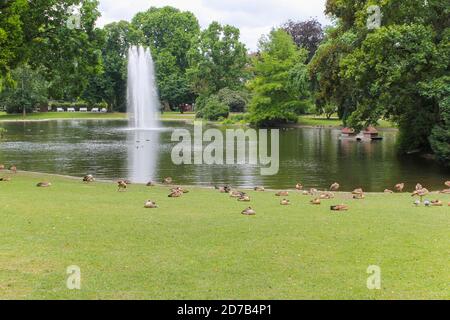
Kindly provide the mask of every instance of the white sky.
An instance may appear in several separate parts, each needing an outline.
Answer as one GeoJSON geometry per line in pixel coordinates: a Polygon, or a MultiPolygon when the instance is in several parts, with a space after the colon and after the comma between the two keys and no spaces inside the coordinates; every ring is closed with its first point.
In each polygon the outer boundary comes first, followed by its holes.
{"type": "Polygon", "coordinates": [[[326,0],[100,0],[100,9],[102,16],[98,23],[100,27],[111,22],[122,20],[130,21],[137,12],[144,11],[152,6],[159,7],[169,5],[177,8],[183,11],[190,11],[194,13],[198,19],[202,28],[206,27],[213,21],[217,21],[223,24],[229,24],[240,28],[241,32],[241,39],[247,46],[251,50],[255,50],[259,39],[261,35],[269,33],[272,27],[277,27],[289,19],[296,20],[305,20],[311,17],[318,19],[323,24],[331,24],[324,14],[325,4],[326,0]]]}

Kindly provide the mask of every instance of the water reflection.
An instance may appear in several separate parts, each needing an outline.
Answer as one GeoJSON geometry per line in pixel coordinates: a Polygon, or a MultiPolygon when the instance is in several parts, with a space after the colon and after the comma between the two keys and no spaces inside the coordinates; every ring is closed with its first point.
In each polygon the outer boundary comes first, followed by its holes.
{"type": "Polygon", "coordinates": [[[161,132],[156,130],[127,130],[128,164],[129,179],[135,183],[146,183],[150,181],[154,181],[156,178],[156,170],[158,159],[161,132]]]}
{"type": "Polygon", "coordinates": [[[36,171],[77,176],[81,177],[89,173],[94,175],[99,179],[113,179],[126,178],[138,183],[145,183],[150,180],[161,181],[165,177],[172,176],[179,185],[197,185],[210,186],[216,184],[230,184],[237,187],[251,187],[257,185],[262,185],[268,188],[279,189],[292,188],[298,182],[302,182],[306,187],[327,188],[335,181],[339,182],[344,190],[352,190],[360,186],[369,191],[382,191],[386,188],[392,188],[396,183],[405,182],[409,190],[419,182],[431,189],[443,189],[443,182],[450,179],[450,171],[433,162],[416,156],[399,156],[396,150],[397,131],[382,131],[383,141],[358,143],[339,139],[339,130],[303,128],[280,130],[280,172],[274,176],[261,176],[261,165],[174,165],[171,159],[171,152],[176,143],[170,140],[173,128],[183,128],[193,132],[193,126],[182,123],[163,123],[167,130],[153,131],[129,131],[127,121],[57,121],[30,123],[6,123],[1,125],[8,130],[5,140],[0,142],[0,163],[8,165],[15,164],[22,170],[36,171]]]}

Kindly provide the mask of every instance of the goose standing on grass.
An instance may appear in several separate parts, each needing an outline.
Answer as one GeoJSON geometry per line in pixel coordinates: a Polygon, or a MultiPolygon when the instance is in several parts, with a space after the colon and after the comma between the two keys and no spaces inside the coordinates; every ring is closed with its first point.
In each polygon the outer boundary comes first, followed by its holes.
{"type": "Polygon", "coordinates": [[[335,192],[339,190],[340,186],[340,184],[336,182],[332,184],[330,188],[330,192],[331,191],[335,192]]]}
{"type": "Polygon", "coordinates": [[[46,188],[51,187],[52,184],[49,182],[41,182],[37,184],[37,187],[46,188]]]}
{"type": "Polygon", "coordinates": [[[241,214],[243,215],[252,216],[256,215],[256,211],[251,208],[253,207],[248,207],[248,208],[242,211],[241,214]]]}
{"type": "Polygon", "coordinates": [[[404,183],[400,183],[395,185],[395,189],[396,191],[401,193],[401,191],[402,193],[405,186],[405,184],[404,183]]]}
{"type": "Polygon", "coordinates": [[[297,183],[295,188],[297,189],[295,190],[302,191],[303,189],[303,185],[301,183],[297,183]]]}
{"type": "Polygon", "coordinates": [[[117,182],[118,187],[118,191],[121,192],[123,192],[127,190],[128,185],[125,180],[121,180],[117,182]]]}
{"type": "Polygon", "coordinates": [[[423,200],[423,196],[424,197],[429,194],[429,192],[426,188],[422,188],[422,189],[417,190],[413,192],[411,196],[413,197],[417,196],[420,197],[420,201],[422,204],[423,200]]]}
{"type": "Polygon", "coordinates": [[[88,175],[83,178],[83,182],[90,183],[95,182],[95,179],[93,175],[88,175]]]}

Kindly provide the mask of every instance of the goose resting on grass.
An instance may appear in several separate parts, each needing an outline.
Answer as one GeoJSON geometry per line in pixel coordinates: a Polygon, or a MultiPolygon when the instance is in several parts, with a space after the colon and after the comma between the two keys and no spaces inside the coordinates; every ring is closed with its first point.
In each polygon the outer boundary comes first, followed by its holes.
{"type": "Polygon", "coordinates": [[[244,195],[244,196],[239,197],[237,200],[241,202],[250,202],[251,200],[249,196],[248,195],[244,195]]]}
{"type": "Polygon", "coordinates": [[[83,182],[90,183],[95,182],[95,177],[94,179],[93,175],[88,175],[83,178],[83,182]]]}
{"type": "Polygon", "coordinates": [[[349,207],[348,209],[348,206],[344,205],[334,205],[336,206],[331,206],[330,210],[331,209],[333,211],[348,211],[349,207]]]}
{"type": "Polygon", "coordinates": [[[240,213],[243,215],[252,216],[256,215],[256,211],[254,210],[250,207],[249,207],[240,213]]]}
{"type": "Polygon", "coordinates": [[[149,200],[145,203],[144,208],[151,209],[158,208],[157,204],[154,202],[150,200],[149,200]]]}
{"type": "Polygon", "coordinates": [[[46,188],[51,186],[52,184],[49,182],[41,182],[37,184],[37,187],[46,188]]]}

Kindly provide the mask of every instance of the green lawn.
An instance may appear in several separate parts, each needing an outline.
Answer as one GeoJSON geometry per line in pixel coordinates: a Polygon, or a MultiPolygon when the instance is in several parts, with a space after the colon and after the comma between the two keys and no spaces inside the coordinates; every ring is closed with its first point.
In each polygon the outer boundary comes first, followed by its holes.
{"type": "MultiPolygon", "coordinates": [[[[340,194],[338,199],[326,201],[318,207],[309,204],[310,197],[291,193],[292,207],[281,207],[273,192],[258,193],[250,192],[257,216],[245,217],[239,213],[247,206],[213,190],[193,188],[183,198],[173,199],[167,197],[168,188],[131,185],[128,192],[118,193],[114,183],[84,184],[78,180],[20,172],[11,182],[0,182],[0,299],[259,299],[449,299],[450,207],[414,208],[410,194],[395,195],[371,194],[363,201],[350,200],[348,195],[340,194]],[[77,264],[81,269],[82,291],[69,291],[66,287],[66,267],[77,264]],[[366,286],[368,265],[380,265],[382,272],[382,290],[370,291],[366,286]],[[350,206],[350,212],[332,214],[328,205],[343,202],[350,206]],[[144,209],[143,204],[149,198],[160,204],[160,209],[144,209]],[[39,190],[34,184],[41,181],[52,181],[53,187],[39,190]]],[[[447,203],[450,196],[434,195],[447,203]]]]}
{"type": "MultiPolygon", "coordinates": [[[[27,115],[25,118],[19,114],[9,115],[4,112],[0,112],[0,122],[5,121],[20,121],[25,120],[29,121],[38,120],[68,119],[126,119],[127,115],[124,113],[68,113],[67,112],[61,113],[54,112],[42,113],[35,113],[27,115]]],[[[166,112],[161,117],[162,120],[193,120],[196,114],[190,113],[180,114],[179,112],[166,112]]]]}

